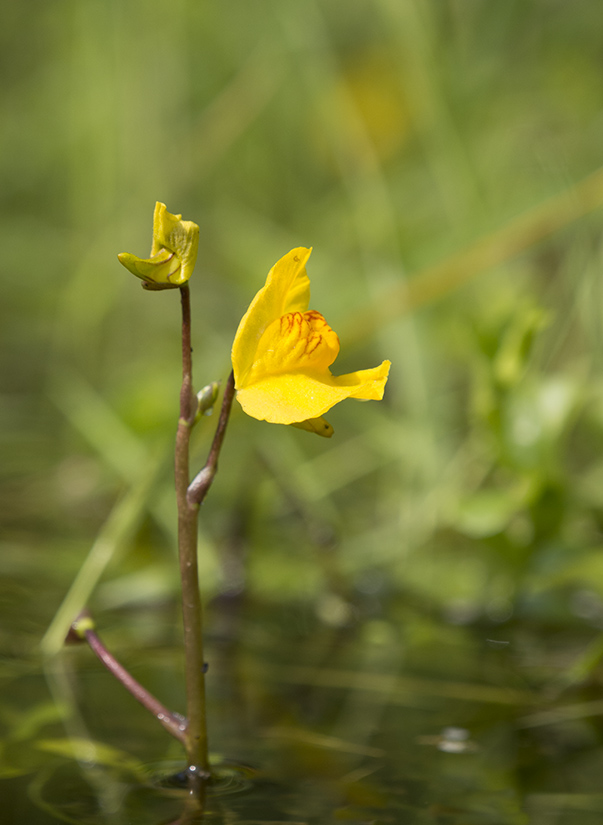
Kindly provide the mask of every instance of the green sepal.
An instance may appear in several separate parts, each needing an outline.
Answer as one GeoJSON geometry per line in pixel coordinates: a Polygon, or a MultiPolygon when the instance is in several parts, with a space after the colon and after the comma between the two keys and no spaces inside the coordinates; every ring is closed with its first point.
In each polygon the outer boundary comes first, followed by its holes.
{"type": "Polygon", "coordinates": [[[212,412],[219,393],[219,382],[213,382],[204,387],[196,394],[197,404],[197,409],[194,420],[194,424],[200,419],[202,415],[211,415],[212,412]]]}

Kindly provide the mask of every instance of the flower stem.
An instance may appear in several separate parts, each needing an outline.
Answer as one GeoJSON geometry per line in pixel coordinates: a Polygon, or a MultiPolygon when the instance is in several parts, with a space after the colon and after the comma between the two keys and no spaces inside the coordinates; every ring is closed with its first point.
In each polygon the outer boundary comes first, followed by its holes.
{"type": "Polygon", "coordinates": [[[191,315],[189,289],[187,284],[180,288],[182,312],[182,383],[180,397],[180,409],[175,452],[175,478],[178,515],[178,537],[181,581],[185,658],[185,671],[188,723],[185,742],[190,776],[210,776],[208,753],[203,646],[203,618],[198,576],[197,542],[199,509],[214,479],[234,395],[234,375],[230,375],[225,391],[216,431],[205,466],[191,483],[189,463],[190,436],[196,413],[196,401],[192,387],[191,315]]]}
{"type": "Polygon", "coordinates": [[[190,294],[188,285],[180,287],[182,314],[182,383],[180,395],[180,414],[176,439],[175,456],[175,480],[178,515],[178,538],[182,596],[185,660],[185,673],[188,723],[185,742],[189,771],[192,775],[209,774],[203,648],[203,632],[202,609],[198,580],[197,531],[198,505],[189,503],[187,495],[189,483],[189,451],[191,428],[195,413],[193,405],[190,294]]]}
{"type": "Polygon", "coordinates": [[[86,611],[82,611],[72,625],[66,641],[72,642],[85,640],[104,665],[141,704],[150,711],[171,734],[182,742],[186,750],[191,793],[197,799],[202,799],[205,781],[211,776],[208,753],[203,644],[203,620],[198,571],[197,545],[199,509],[214,479],[235,392],[233,372],[229,377],[224,394],[217,427],[205,466],[190,483],[190,435],[197,416],[198,401],[192,390],[191,315],[189,286],[185,285],[180,288],[182,315],[182,382],[180,396],[180,408],[175,449],[175,481],[178,515],[178,536],[184,634],[187,717],[171,712],[137,681],[128,672],[107,649],[96,634],[93,621],[86,611]]]}

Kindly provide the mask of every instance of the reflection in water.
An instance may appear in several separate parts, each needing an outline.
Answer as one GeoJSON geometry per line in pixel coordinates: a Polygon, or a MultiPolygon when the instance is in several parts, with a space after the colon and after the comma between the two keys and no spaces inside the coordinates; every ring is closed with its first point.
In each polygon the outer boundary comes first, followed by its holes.
{"type": "Polygon", "coordinates": [[[478,749],[477,744],[471,740],[469,731],[463,728],[457,727],[445,727],[439,736],[424,736],[418,737],[418,742],[421,744],[436,746],[438,750],[448,753],[467,753],[472,752],[478,749]]]}
{"type": "MultiPolygon", "coordinates": [[[[49,707],[44,679],[33,666],[3,681],[2,707],[14,707],[14,696],[28,696],[21,709],[4,716],[6,732],[2,754],[3,802],[0,823],[16,822],[139,825],[178,823],[375,821],[442,822],[451,825],[477,821],[525,825],[525,806],[556,812],[580,810],[580,824],[600,814],[598,786],[603,750],[599,744],[600,701],[575,694],[572,701],[550,703],[545,694],[519,686],[527,671],[520,657],[501,674],[497,657],[508,653],[508,646],[493,648],[478,630],[455,629],[456,642],[446,662],[435,668],[432,661],[400,674],[382,670],[396,656],[385,635],[361,637],[316,625],[315,642],[329,653],[330,667],[313,667],[303,646],[275,640],[269,615],[254,624],[253,640],[262,626],[269,628],[271,644],[259,650],[243,632],[237,646],[226,643],[227,654],[210,648],[211,673],[212,741],[215,748],[238,762],[213,755],[214,777],[191,797],[177,747],[126,693],[79,652],[70,652],[54,661],[47,674],[56,702],[49,707]],[[444,670],[455,670],[455,680],[445,678],[444,670]],[[362,663],[363,671],[353,669],[352,662],[362,663]]],[[[163,684],[176,667],[171,649],[123,653],[134,658],[150,683],[163,684]]],[[[411,663],[421,647],[404,651],[411,663]]],[[[167,698],[177,707],[177,692],[167,698]]]]}

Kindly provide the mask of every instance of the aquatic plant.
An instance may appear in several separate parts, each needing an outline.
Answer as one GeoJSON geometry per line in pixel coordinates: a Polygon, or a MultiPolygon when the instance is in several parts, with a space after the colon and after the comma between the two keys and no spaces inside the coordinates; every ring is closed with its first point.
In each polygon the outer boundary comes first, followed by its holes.
{"type": "Polygon", "coordinates": [[[193,387],[190,280],[196,261],[199,238],[199,225],[168,212],[164,203],[156,203],[150,257],[143,259],[129,253],[119,253],[119,261],[142,282],[143,289],[154,291],[179,289],[181,302],[182,378],[175,450],[175,481],[178,517],[178,538],[184,637],[187,717],[171,711],[149,692],[111,655],[97,634],[93,620],[87,611],[81,611],[70,628],[70,640],[86,640],[103,663],[186,749],[188,778],[202,781],[211,776],[208,748],[203,641],[203,617],[198,573],[197,542],[199,510],[214,480],[234,396],[249,416],[272,423],[289,424],[330,438],[334,431],[322,416],[332,407],[347,398],[382,400],[391,362],[385,361],[378,367],[336,377],[328,369],[339,353],[339,339],[320,313],[309,309],[310,285],[305,266],[312,250],[301,248],[293,249],[276,263],[239,324],[232,349],[233,370],[225,385],[217,426],[205,465],[190,479],[190,434],[202,415],[211,411],[218,397],[218,383],[213,381],[196,394],[193,387]]]}

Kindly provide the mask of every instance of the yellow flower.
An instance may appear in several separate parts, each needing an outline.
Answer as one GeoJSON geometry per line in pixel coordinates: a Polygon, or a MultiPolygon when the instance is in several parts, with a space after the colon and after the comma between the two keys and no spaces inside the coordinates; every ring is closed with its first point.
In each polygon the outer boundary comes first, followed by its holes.
{"type": "Polygon", "coordinates": [[[180,215],[174,215],[168,212],[165,204],[157,202],[154,210],[152,247],[149,259],[142,259],[129,253],[120,253],[117,259],[132,273],[143,280],[143,287],[152,290],[175,288],[183,285],[188,281],[193,271],[197,255],[199,234],[199,226],[191,221],[183,221],[180,215]]]}
{"type": "Polygon", "coordinates": [[[334,405],[347,398],[381,400],[391,364],[386,360],[378,367],[337,377],[332,375],[329,368],[336,358],[340,348],[338,336],[329,326],[322,315],[315,311],[308,311],[311,284],[304,268],[312,250],[298,247],[287,254],[271,269],[265,285],[256,295],[239,325],[232,349],[232,359],[238,400],[246,413],[255,418],[273,423],[290,424],[330,437],[334,429],[321,417],[334,405]]]}

